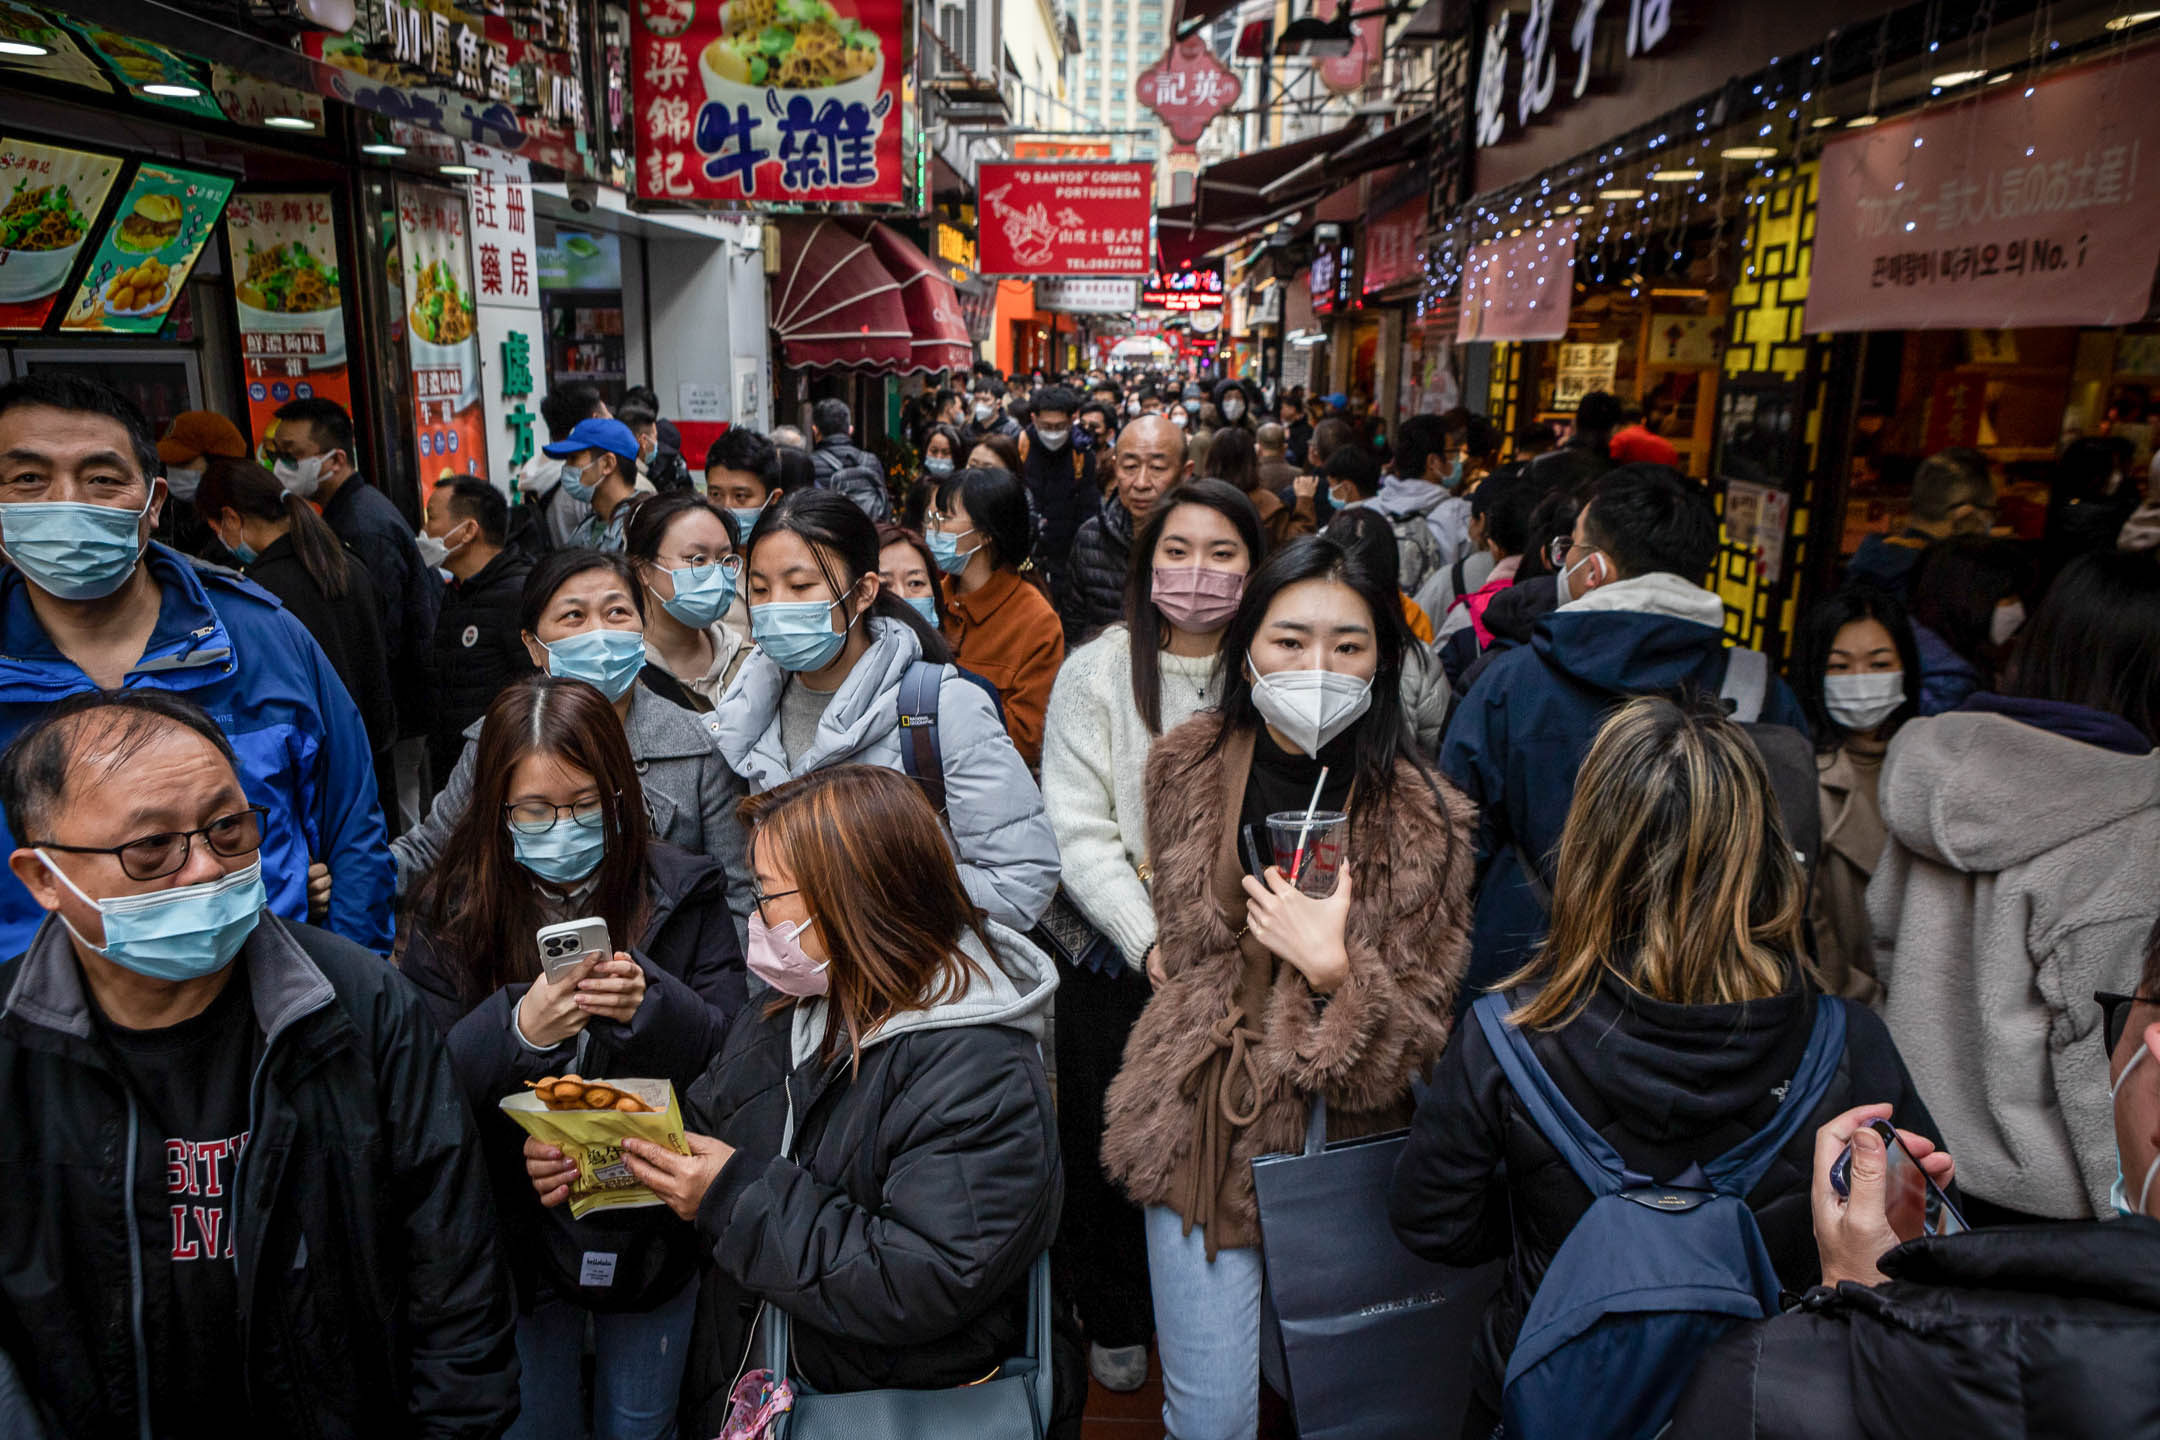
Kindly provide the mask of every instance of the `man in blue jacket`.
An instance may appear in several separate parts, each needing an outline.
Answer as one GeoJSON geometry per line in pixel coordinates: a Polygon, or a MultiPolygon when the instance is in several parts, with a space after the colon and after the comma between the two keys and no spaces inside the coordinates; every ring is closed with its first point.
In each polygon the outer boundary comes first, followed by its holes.
{"type": "MultiPolygon", "coordinates": [[[[1450,725],[1440,760],[1445,773],[1479,808],[1479,889],[1467,997],[1527,962],[1544,936],[1556,854],[1580,765],[1602,723],[1619,704],[1635,696],[1721,691],[1727,665],[1723,602],[1701,585],[1716,558],[1718,521],[1702,488],[1666,466],[1642,464],[1610,471],[1580,515],[1558,571],[1560,608],[1536,623],[1530,644],[1498,655],[1472,687],[1450,725]]],[[[1760,720],[1807,732],[1804,714],[1783,679],[1771,676],[1760,720]]]]}
{"type": "MultiPolygon", "coordinates": [[[[241,577],[147,541],[166,496],[147,422],[131,402],[99,381],[35,375],[0,387],[0,537],[11,563],[0,569],[0,744],[9,740],[56,701],[84,690],[153,688],[181,694],[212,714],[232,742],[248,795],[268,811],[261,858],[271,911],[289,920],[307,920],[310,860],[326,864],[330,889],[326,926],[369,949],[387,953],[391,939],[392,871],[368,742],[360,714],[314,639],[269,594],[241,577]]],[[[0,882],[0,955],[26,949],[44,913],[19,884],[0,882]]],[[[16,843],[0,826],[0,846],[16,843]]]]}

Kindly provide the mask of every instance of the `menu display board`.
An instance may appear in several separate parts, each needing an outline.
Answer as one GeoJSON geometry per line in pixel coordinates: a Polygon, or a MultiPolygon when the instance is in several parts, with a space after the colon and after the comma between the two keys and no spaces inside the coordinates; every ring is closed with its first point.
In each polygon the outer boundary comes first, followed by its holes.
{"type": "Polygon", "coordinates": [[[235,183],[232,178],[177,168],[141,164],[112,216],[62,322],[62,329],[114,333],[153,334],[159,330],[216,224],[235,183]]]}
{"type": "Polygon", "coordinates": [[[123,163],[116,157],[21,141],[0,141],[0,331],[35,331],[44,327],[86,243],[123,163]]]}
{"type": "Polygon", "coordinates": [[[19,47],[36,47],[38,54],[7,54],[4,62],[10,72],[25,73],[109,94],[114,86],[96,63],[85,54],[73,33],[32,7],[13,0],[0,0],[0,41],[12,42],[19,47]]]}
{"type": "Polygon", "coordinates": [[[433,186],[401,185],[398,190],[397,239],[421,499],[423,505],[438,480],[461,473],[487,473],[477,320],[468,237],[466,198],[460,192],[433,186]]]}
{"type": "Polygon", "coordinates": [[[222,119],[222,111],[211,95],[210,79],[202,65],[171,49],[100,26],[71,22],[71,26],[142,101],[206,118],[222,119]],[[154,84],[195,92],[190,95],[148,93],[141,87],[154,84]]]}
{"type": "Polygon", "coordinates": [[[344,301],[335,208],[327,193],[240,194],[229,205],[225,219],[245,377],[250,431],[259,450],[265,443],[277,409],[294,399],[328,398],[351,410],[344,301]]]}

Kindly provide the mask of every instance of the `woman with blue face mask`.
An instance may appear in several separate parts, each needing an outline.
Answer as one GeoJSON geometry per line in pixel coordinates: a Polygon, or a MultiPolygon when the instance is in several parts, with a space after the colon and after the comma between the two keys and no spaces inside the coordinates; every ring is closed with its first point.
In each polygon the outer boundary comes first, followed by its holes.
{"type": "Polygon", "coordinates": [[[613,1212],[584,1222],[538,1205],[524,1171],[523,1132],[498,1115],[499,1101],[548,1076],[666,1078],[682,1091],[700,1075],[747,996],[746,974],[719,864],[651,837],[637,761],[615,708],[591,684],[535,675],[503,689],[479,724],[472,793],[442,862],[418,893],[401,968],[421,990],[447,1040],[453,1068],[481,1130],[517,1292],[522,1405],[511,1440],[593,1435],[598,1440],[657,1440],[671,1436],[695,1304],[696,1232],[660,1206],[613,1212]],[[611,947],[550,975],[543,970],[534,934],[543,926],[588,918],[604,922],[611,947]],[[596,1371],[589,1410],[581,1392],[580,1363],[588,1320],[593,1327],[596,1371]]]}
{"type": "Polygon", "coordinates": [[[741,596],[738,522],[723,509],[695,492],[672,492],[639,502],[626,527],[626,550],[646,591],[645,651],[648,659],[680,682],[699,711],[710,711],[748,652],[748,612],[741,596]]]}
{"type": "Polygon", "coordinates": [[[832,764],[863,763],[903,769],[900,696],[913,671],[916,716],[935,708],[934,744],[910,747],[915,765],[936,767],[930,783],[942,784],[944,817],[967,893],[993,918],[1022,930],[1034,927],[1056,886],[1057,848],[1036,787],[988,697],[954,668],[946,641],[899,597],[886,592],[879,577],[879,533],[863,510],[835,491],[789,490],[768,507],[751,539],[744,573],[755,648],[710,718],[719,753],[755,794],[832,764]]]}
{"type": "MultiPolygon", "coordinates": [[[[586,549],[553,551],[532,567],[520,605],[523,639],[537,668],[558,679],[583,681],[612,704],[640,770],[650,833],[661,840],[720,862],[727,874],[729,905],[744,925],[750,908],[750,882],[736,806],[744,792],[742,782],[713,751],[711,734],[682,684],[646,657],[646,592],[628,558],[586,549]]],[[[468,728],[465,750],[422,824],[393,842],[400,894],[410,892],[447,855],[451,834],[470,807],[476,786],[476,752],[481,723],[468,728]]]]}
{"type": "Polygon", "coordinates": [[[1006,729],[1030,769],[1040,765],[1044,719],[1052,684],[1066,653],[1062,625],[1028,559],[1035,531],[1024,481],[1007,471],[969,468],[941,481],[925,521],[925,541],[939,569],[947,639],[958,662],[990,679],[1002,695],[1006,729]]]}

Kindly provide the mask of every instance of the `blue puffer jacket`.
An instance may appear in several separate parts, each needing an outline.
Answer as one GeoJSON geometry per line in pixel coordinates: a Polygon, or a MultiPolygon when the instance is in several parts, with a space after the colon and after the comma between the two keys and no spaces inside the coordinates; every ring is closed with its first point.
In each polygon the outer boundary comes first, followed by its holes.
{"type": "MultiPolygon", "coordinates": [[[[1442,771],[1479,806],[1478,859],[1480,880],[1466,997],[1475,995],[1527,962],[1545,933],[1547,916],[1523,876],[1514,850],[1518,844],[1543,867],[1546,886],[1581,764],[1601,724],[1620,702],[1641,695],[1677,696],[1690,685],[1715,696],[1723,682],[1728,654],[1721,630],[1709,625],[1640,611],[1575,611],[1563,609],[1538,620],[1529,645],[1497,655],[1478,679],[1451,722],[1441,756],[1442,771]]],[[[1761,720],[1808,732],[1804,714],[1783,679],[1772,677],[1761,720]]]]}
{"type": "MultiPolygon", "coordinates": [[[[269,811],[261,864],[271,912],[293,921],[307,920],[306,872],[312,856],[329,865],[333,890],[326,926],[358,944],[385,954],[391,946],[392,869],[367,735],[359,712],[311,635],[267,592],[237,574],[201,564],[154,542],[144,557],[164,593],[160,616],[138,666],[124,679],[125,688],[160,688],[199,704],[220,723],[235,751],[246,796],[269,811]]],[[[54,702],[93,687],[89,678],[56,648],[34,615],[23,576],[11,566],[0,569],[0,745],[11,739],[54,702]]],[[[0,885],[0,954],[21,954],[45,915],[21,885],[12,880],[0,885]]],[[[18,842],[0,822],[0,844],[11,850],[18,842]]]]}

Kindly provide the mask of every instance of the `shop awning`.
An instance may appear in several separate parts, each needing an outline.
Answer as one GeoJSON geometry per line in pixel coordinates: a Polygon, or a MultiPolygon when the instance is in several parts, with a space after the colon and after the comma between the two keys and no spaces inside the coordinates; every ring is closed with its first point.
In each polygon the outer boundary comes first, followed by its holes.
{"type": "Polygon", "coordinates": [[[868,236],[879,261],[899,285],[906,320],[910,334],[910,358],[904,368],[910,371],[934,371],[971,366],[976,355],[953,283],[910,241],[883,223],[873,223],[868,236]]]}
{"type": "Polygon", "coordinates": [[[874,245],[832,220],[782,219],[781,270],[772,280],[771,325],[781,340],[786,363],[797,367],[905,370],[913,364],[912,334],[901,284],[881,261],[874,245]]]}
{"type": "Polygon", "coordinates": [[[1226,160],[1199,172],[1193,208],[1197,225],[1240,233],[1299,206],[1306,200],[1341,183],[1329,166],[1334,153],[1362,136],[1363,126],[1354,124],[1302,140],[1226,160]]]}
{"type": "Polygon", "coordinates": [[[1160,269],[1174,271],[1196,263],[1211,251],[1240,240],[1241,230],[1202,228],[1194,220],[1194,207],[1189,204],[1159,208],[1155,215],[1156,240],[1160,269]]]}

